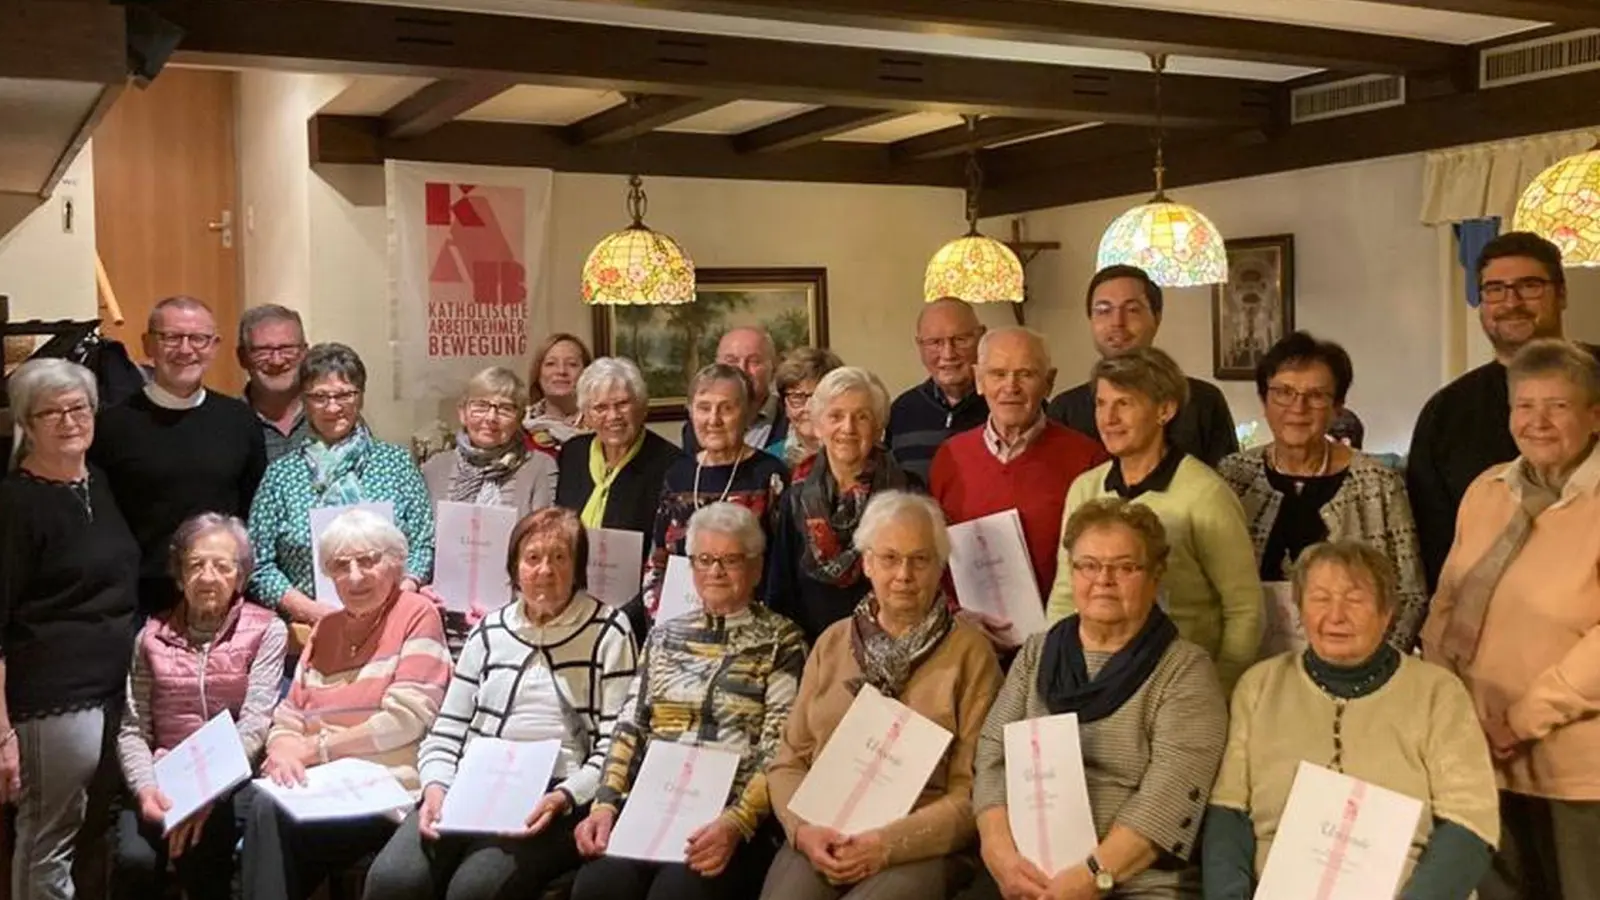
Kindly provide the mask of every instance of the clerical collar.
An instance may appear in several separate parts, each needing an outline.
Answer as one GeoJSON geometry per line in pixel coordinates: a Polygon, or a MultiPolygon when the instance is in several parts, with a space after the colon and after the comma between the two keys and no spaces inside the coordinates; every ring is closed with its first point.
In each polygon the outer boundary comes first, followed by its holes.
{"type": "Polygon", "coordinates": [[[1104,489],[1112,492],[1125,499],[1134,499],[1148,492],[1163,492],[1168,490],[1179,466],[1185,456],[1184,452],[1174,447],[1169,446],[1160,463],[1150,474],[1136,485],[1128,486],[1124,478],[1120,458],[1113,458],[1110,470],[1105,478],[1104,489]]]}
{"type": "Polygon", "coordinates": [[[158,407],[174,410],[183,410],[192,409],[200,406],[206,398],[206,389],[202,387],[189,397],[185,398],[176,396],[152,381],[145,385],[144,391],[147,397],[158,407]]]}

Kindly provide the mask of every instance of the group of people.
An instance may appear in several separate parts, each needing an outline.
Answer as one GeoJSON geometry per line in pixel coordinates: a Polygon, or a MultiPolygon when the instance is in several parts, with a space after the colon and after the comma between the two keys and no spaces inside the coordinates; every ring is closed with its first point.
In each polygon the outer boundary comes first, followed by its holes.
{"type": "Polygon", "coordinates": [[[538,348],[527,374],[487,368],[465,384],[454,446],[424,461],[374,435],[361,415],[367,370],[348,346],[308,343],[298,316],[276,305],[246,312],[237,350],[250,382],[242,400],[202,386],[221,339],[204,303],[181,296],[157,304],[143,342],[154,369],[142,394],[100,410],[93,374],[64,360],[30,360],[8,379],[17,450],[0,492],[0,797],[16,807],[13,898],[156,897],[173,874],[188,898],[230,897],[235,870],[246,898],[307,898],[325,879],[364,863],[367,898],[630,898],[1204,898],[1244,900],[1255,893],[1303,761],[1421,801],[1397,897],[1413,900],[1600,898],[1600,782],[1587,760],[1600,745],[1600,366],[1592,349],[1561,338],[1566,286],[1556,247],[1513,232],[1483,250],[1480,317],[1498,357],[1439,391],[1420,414],[1404,474],[1334,437],[1355,373],[1344,348],[1298,331],[1270,348],[1255,375],[1271,443],[1240,451],[1224,397],[1155,347],[1163,292],[1138,268],[1112,266],[1090,280],[1084,307],[1098,355],[1086,382],[1053,397],[1058,371],[1046,338],[1023,327],[986,330],[966,303],[944,298],[922,309],[914,342],[929,378],[894,398],[876,375],[815,347],[779,354],[761,329],[733,328],[687,388],[687,420],[678,446],[646,428],[647,385],[632,360],[593,356],[576,335],[554,334],[538,348]],[[947,730],[952,740],[906,816],[853,835],[795,815],[790,802],[865,685],[947,730]],[[169,829],[155,763],[223,711],[262,778],[293,786],[317,766],[352,757],[384,765],[417,801],[395,815],[298,822],[256,787],[245,786],[169,829]],[[1073,712],[1098,846],[1048,872],[1018,849],[1008,810],[1006,725],[1073,712]],[[682,863],[643,862],[606,853],[652,743],[712,746],[740,757],[722,813],[689,836],[682,863]],[[554,772],[518,834],[440,833],[440,816],[468,745],[482,737],[559,743],[554,772]],[[1013,510],[1049,625],[1038,634],[962,604],[949,571],[952,526],[1013,510]],[[508,602],[451,613],[432,583],[436,503],[509,506],[519,518],[505,549],[508,602]],[[623,604],[587,592],[591,529],[643,534],[639,594],[623,604]],[[699,609],[668,616],[663,594],[676,556],[689,570],[699,609]]]}

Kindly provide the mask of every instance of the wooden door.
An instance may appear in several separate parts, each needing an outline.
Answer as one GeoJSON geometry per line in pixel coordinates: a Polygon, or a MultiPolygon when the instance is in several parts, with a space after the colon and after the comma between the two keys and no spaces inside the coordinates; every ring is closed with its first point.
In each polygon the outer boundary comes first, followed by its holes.
{"type": "Polygon", "coordinates": [[[234,125],[236,76],[233,72],[168,67],[145,90],[127,89],[93,135],[97,248],[126,321],[121,327],[106,325],[103,332],[125,343],[137,361],[147,361],[139,343],[152,305],[164,297],[182,293],[202,299],[214,310],[221,342],[207,382],[212,387],[237,396],[245,381],[234,354],[239,313],[238,228],[234,125]]]}

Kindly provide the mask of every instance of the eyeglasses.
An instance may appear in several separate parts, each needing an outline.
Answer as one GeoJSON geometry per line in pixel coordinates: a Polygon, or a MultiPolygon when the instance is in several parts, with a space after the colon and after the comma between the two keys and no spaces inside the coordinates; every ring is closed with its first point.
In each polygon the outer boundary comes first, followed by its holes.
{"type": "Polygon", "coordinates": [[[1127,560],[1110,562],[1092,558],[1074,558],[1071,563],[1072,568],[1075,573],[1092,581],[1098,581],[1103,573],[1110,572],[1114,582],[1126,581],[1139,573],[1144,572],[1146,568],[1143,564],[1127,560]]]}
{"type": "Polygon", "coordinates": [[[790,408],[797,409],[804,408],[810,401],[815,392],[797,391],[784,392],[783,397],[786,405],[790,408]]]}
{"type": "Polygon", "coordinates": [[[261,361],[271,360],[275,357],[293,358],[303,353],[306,349],[306,345],[302,343],[294,344],[250,346],[246,353],[252,360],[261,361]]]}
{"type": "Polygon", "coordinates": [[[922,574],[935,567],[936,559],[932,554],[924,553],[903,554],[893,551],[869,551],[870,555],[881,565],[892,571],[899,571],[902,567],[909,566],[911,572],[915,574],[922,574]]]}
{"type": "Polygon", "coordinates": [[[358,390],[348,390],[335,392],[309,392],[304,395],[305,401],[312,406],[323,408],[336,405],[342,407],[353,403],[362,393],[358,390]]]}
{"type": "Polygon", "coordinates": [[[915,339],[918,346],[924,349],[941,349],[969,350],[977,344],[979,337],[978,332],[967,332],[947,337],[919,337],[915,339]]]}
{"type": "Polygon", "coordinates": [[[1120,305],[1107,301],[1102,301],[1092,305],[1090,312],[1091,318],[1107,318],[1119,312],[1128,315],[1138,315],[1150,312],[1150,308],[1148,304],[1142,301],[1128,302],[1120,305]]]}
{"type": "Polygon", "coordinates": [[[183,572],[186,578],[193,578],[208,570],[212,571],[222,577],[232,577],[238,573],[238,565],[233,560],[203,558],[203,559],[186,559],[183,564],[183,572]]]}
{"type": "Polygon", "coordinates": [[[469,401],[466,405],[468,416],[481,419],[491,416],[503,420],[513,420],[519,417],[521,410],[517,405],[510,403],[498,403],[482,399],[469,401]]]}
{"type": "Polygon", "coordinates": [[[727,571],[743,564],[749,558],[744,554],[729,554],[719,555],[702,553],[690,556],[690,562],[695,569],[705,572],[718,568],[727,571]]]}
{"type": "Polygon", "coordinates": [[[219,337],[215,334],[171,332],[159,332],[152,332],[158,343],[163,349],[172,350],[178,349],[186,344],[197,350],[209,349],[219,341],[219,337]]]}
{"type": "Polygon", "coordinates": [[[64,424],[69,420],[79,423],[90,421],[93,417],[93,411],[90,406],[81,403],[62,408],[49,408],[34,412],[30,417],[36,422],[45,422],[49,424],[58,426],[64,424]]]}
{"type": "Polygon", "coordinates": [[[1285,408],[1291,408],[1303,399],[1309,408],[1319,410],[1328,408],[1333,400],[1333,395],[1328,391],[1317,389],[1301,391],[1287,385],[1275,384],[1268,387],[1267,392],[1268,398],[1274,405],[1285,408]]]}
{"type": "Polygon", "coordinates": [[[365,553],[331,558],[326,563],[326,568],[330,574],[336,575],[345,573],[353,567],[357,570],[363,572],[369,572],[378,568],[384,562],[384,554],[378,550],[365,553]]]}
{"type": "Polygon", "coordinates": [[[631,412],[635,405],[635,400],[622,400],[609,403],[592,403],[589,407],[589,415],[596,419],[603,419],[613,415],[626,416],[631,412]]]}
{"type": "Polygon", "coordinates": [[[1519,300],[1534,301],[1543,299],[1554,283],[1549,279],[1534,277],[1518,278],[1511,282],[1492,281],[1480,284],[1480,295],[1484,304],[1497,305],[1508,302],[1514,297],[1519,300]]]}

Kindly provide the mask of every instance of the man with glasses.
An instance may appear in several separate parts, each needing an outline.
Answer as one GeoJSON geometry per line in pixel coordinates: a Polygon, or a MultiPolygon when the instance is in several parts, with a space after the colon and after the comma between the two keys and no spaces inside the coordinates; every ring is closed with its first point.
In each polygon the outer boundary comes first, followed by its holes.
{"type": "Polygon", "coordinates": [[[100,412],[90,459],[107,474],[111,490],[142,551],[138,606],[142,617],[167,611],[178,599],[176,583],[168,571],[171,537],[180,523],[201,512],[215,512],[245,518],[266,465],[265,445],[256,417],[243,401],[207,390],[202,381],[216,354],[220,340],[212,311],[193,297],[177,296],[161,300],[151,311],[142,344],[153,365],[152,379],[142,392],[100,412]]]}
{"type": "MultiPolygon", "coordinates": [[[[1102,360],[1152,346],[1162,321],[1163,292],[1141,268],[1117,264],[1098,271],[1090,281],[1085,302],[1095,348],[1102,360]]],[[[1168,426],[1167,435],[1171,445],[1213,467],[1239,449],[1234,421],[1223,394],[1214,384],[1189,377],[1189,398],[1168,426]]],[[[1093,385],[1087,381],[1055,397],[1049,404],[1049,417],[1097,440],[1101,439],[1096,423],[1093,385]]]]}
{"type": "Polygon", "coordinates": [[[1460,376],[1432,396],[1417,419],[1406,467],[1408,491],[1415,518],[1429,591],[1436,589],[1438,577],[1454,537],[1457,510],[1469,484],[1491,466],[1517,458],[1518,450],[1509,429],[1510,405],[1506,364],[1526,343],[1539,338],[1562,338],[1567,294],[1561,255],[1557,246],[1532,233],[1510,231],[1485,245],[1477,265],[1480,323],[1496,354],[1495,359],[1460,376]]]}
{"type": "Polygon", "coordinates": [[[952,435],[982,426],[990,414],[987,402],[976,390],[975,368],[978,344],[985,330],[970,305],[956,298],[941,298],[924,306],[917,321],[915,342],[928,379],[898,396],[891,407],[885,438],[899,464],[926,483],[936,451],[952,435]]]}
{"type": "Polygon", "coordinates": [[[307,347],[301,318],[298,313],[281,305],[269,304],[250,308],[240,317],[237,359],[249,377],[243,396],[258,418],[264,439],[268,463],[299,446],[310,433],[300,396],[299,367],[307,347]]]}

